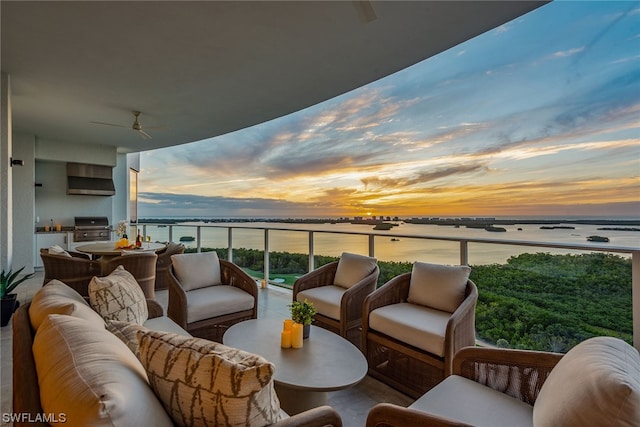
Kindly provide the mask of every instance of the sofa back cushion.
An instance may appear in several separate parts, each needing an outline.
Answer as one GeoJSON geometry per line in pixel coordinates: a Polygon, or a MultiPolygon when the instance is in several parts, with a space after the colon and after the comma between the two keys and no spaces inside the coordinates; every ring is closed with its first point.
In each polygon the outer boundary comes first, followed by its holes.
{"type": "Polygon", "coordinates": [[[415,261],[413,267],[411,275],[408,297],[407,300],[409,303],[416,304],[452,313],[457,309],[464,299],[467,283],[471,269],[466,265],[453,266],[433,264],[415,261]]]}
{"type": "Polygon", "coordinates": [[[89,285],[89,296],[91,307],[105,319],[117,320],[136,323],[141,325],[148,319],[148,309],[145,296],[140,286],[132,274],[127,271],[120,265],[106,277],[93,277],[89,285]]]}
{"type": "Polygon", "coordinates": [[[369,275],[375,270],[377,263],[377,259],[375,258],[345,252],[341,256],[336,271],[333,284],[348,289],[369,275]]]}
{"type": "Polygon", "coordinates": [[[117,338],[105,329],[99,330],[88,325],[85,320],[69,316],[53,314],[43,321],[34,338],[33,353],[39,382],[41,403],[44,414],[65,414],[67,422],[81,426],[173,426],[172,422],[149,386],[144,368],[129,349],[117,338]]]}
{"type": "Polygon", "coordinates": [[[534,426],[586,426],[590,425],[625,426],[640,426],[640,356],[637,350],[622,340],[611,337],[595,337],[587,340],[572,348],[556,365],[543,385],[534,406],[533,415],[534,426]]]}
{"type": "Polygon", "coordinates": [[[77,317],[84,319],[96,328],[104,329],[104,320],[93,310],[82,296],[72,288],[58,280],[52,280],[36,292],[33,297],[29,309],[29,315],[31,326],[36,331],[49,314],[62,314],[77,317]]]}
{"type": "Polygon", "coordinates": [[[176,277],[185,291],[216,285],[222,284],[221,277],[221,272],[219,259],[215,251],[209,251],[209,252],[177,254],[171,256],[173,269],[176,277]]]}
{"type": "Polygon", "coordinates": [[[147,372],[150,384],[177,425],[256,426],[265,426],[277,421],[282,417],[277,396],[274,390],[272,376],[276,367],[260,356],[202,339],[181,336],[176,334],[151,331],[138,332],[140,359],[147,372]]]}

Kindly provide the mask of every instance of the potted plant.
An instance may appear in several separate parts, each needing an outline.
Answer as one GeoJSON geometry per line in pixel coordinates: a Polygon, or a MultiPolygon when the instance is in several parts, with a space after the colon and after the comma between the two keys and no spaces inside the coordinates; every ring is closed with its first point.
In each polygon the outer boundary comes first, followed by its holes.
{"type": "Polygon", "coordinates": [[[303,325],[303,338],[308,338],[310,331],[310,326],[313,321],[314,317],[317,312],[315,308],[312,303],[306,299],[302,302],[298,301],[294,301],[290,306],[291,317],[294,322],[298,323],[303,325]]]}
{"type": "Polygon", "coordinates": [[[11,293],[18,285],[34,276],[35,273],[28,274],[19,279],[18,278],[19,275],[25,267],[23,267],[14,273],[10,270],[6,273],[3,269],[0,275],[0,326],[6,326],[8,323],[13,313],[19,304],[16,299],[16,293],[11,293]]]}

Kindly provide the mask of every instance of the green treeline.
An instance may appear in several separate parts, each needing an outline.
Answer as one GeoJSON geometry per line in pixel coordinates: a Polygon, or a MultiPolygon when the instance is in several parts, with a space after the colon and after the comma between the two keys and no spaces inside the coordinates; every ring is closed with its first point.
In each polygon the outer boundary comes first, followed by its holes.
{"type": "MultiPolygon", "coordinates": [[[[472,265],[471,279],[478,286],[479,296],[476,312],[476,327],[478,339],[496,346],[547,351],[565,352],[581,341],[593,336],[606,335],[619,337],[632,343],[631,260],[615,255],[600,253],[592,253],[576,255],[553,255],[546,253],[528,253],[509,258],[505,264],[472,265]]],[[[270,252],[270,277],[276,275],[285,279],[285,285],[291,286],[297,277],[308,271],[308,254],[281,252],[270,252]]],[[[264,266],[264,253],[260,250],[239,248],[233,250],[233,261],[252,275],[261,278],[264,266]]],[[[378,287],[399,274],[411,271],[412,262],[379,262],[380,272],[378,287]]],[[[315,255],[315,267],[338,260],[338,257],[319,256],[315,255]]],[[[227,258],[227,249],[214,249],[223,260],[227,258]]]]}

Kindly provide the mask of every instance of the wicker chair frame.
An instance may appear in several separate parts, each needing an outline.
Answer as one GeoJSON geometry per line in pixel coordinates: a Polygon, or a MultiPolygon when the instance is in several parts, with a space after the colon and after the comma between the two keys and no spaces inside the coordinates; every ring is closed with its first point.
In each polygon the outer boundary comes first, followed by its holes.
{"type": "MultiPolygon", "coordinates": [[[[379,274],[379,268],[376,264],[374,271],[346,291],[342,297],[340,307],[340,321],[318,313],[314,316],[313,324],[338,334],[353,343],[359,349],[362,341],[361,335],[362,331],[362,309],[365,298],[375,290],[379,274]]],[[[333,284],[337,269],[338,260],[324,265],[300,277],[294,282],[293,291],[293,301],[295,301],[299,292],[310,289],[333,284]]]]}
{"type": "Polygon", "coordinates": [[[175,254],[183,254],[186,248],[182,243],[169,242],[166,248],[159,252],[157,252],[158,258],[156,265],[156,270],[155,291],[168,289],[168,272],[171,266],[171,256],[175,254]]]}
{"type": "MultiPolygon", "coordinates": [[[[551,372],[563,355],[555,353],[521,350],[467,347],[460,350],[454,357],[452,365],[452,374],[462,376],[508,395],[531,405],[535,403],[540,390],[551,372]]],[[[366,427],[391,427],[418,426],[468,426],[465,424],[413,409],[401,407],[393,404],[383,403],[373,407],[367,416],[366,427]]]]}
{"type": "Polygon", "coordinates": [[[461,348],[475,345],[475,310],[478,294],[476,285],[470,280],[467,281],[464,300],[451,316],[446,327],[443,358],[371,329],[369,325],[369,314],[375,309],[396,303],[407,302],[411,273],[405,273],[392,279],[367,297],[364,302],[362,324],[362,348],[369,364],[369,375],[414,398],[419,397],[451,374],[453,356],[461,348]]]}
{"type": "Polygon", "coordinates": [[[254,279],[253,279],[236,265],[228,261],[220,259],[221,279],[223,284],[234,286],[250,294],[254,299],[254,305],[252,309],[215,317],[187,324],[187,295],[176,276],[172,265],[168,272],[169,294],[167,316],[194,336],[222,343],[222,338],[227,329],[231,326],[242,321],[257,318],[258,298],[258,288],[254,279]]]}
{"type": "Polygon", "coordinates": [[[40,248],[40,254],[44,268],[44,275],[43,286],[50,282],[51,280],[56,279],[66,284],[83,296],[88,296],[88,286],[92,278],[101,273],[101,264],[97,261],[91,260],[87,254],[78,252],[68,251],[71,257],[62,255],[50,254],[47,248],[40,248]]]}
{"type": "Polygon", "coordinates": [[[155,299],[156,264],[158,257],[155,253],[140,253],[127,255],[117,256],[107,261],[103,266],[103,275],[105,276],[109,274],[121,265],[134,277],[140,286],[144,294],[146,299],[155,299]]]}

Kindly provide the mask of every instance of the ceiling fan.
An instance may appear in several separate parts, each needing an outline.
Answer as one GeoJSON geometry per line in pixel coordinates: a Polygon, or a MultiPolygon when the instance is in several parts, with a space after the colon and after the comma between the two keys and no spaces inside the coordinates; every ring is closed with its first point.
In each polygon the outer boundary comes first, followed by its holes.
{"type": "MultiPolygon", "coordinates": [[[[141,124],[139,120],[139,117],[141,113],[140,111],[131,111],[134,116],[134,121],[131,128],[135,131],[144,139],[151,139],[152,137],[143,129],[141,124]]],[[[104,125],[113,126],[126,128],[127,126],[118,124],[108,123],[103,122],[91,121],[91,123],[99,124],[104,125]]],[[[157,128],[159,127],[154,127],[157,128]]],[[[149,128],[152,129],[154,128],[149,128]]]]}

